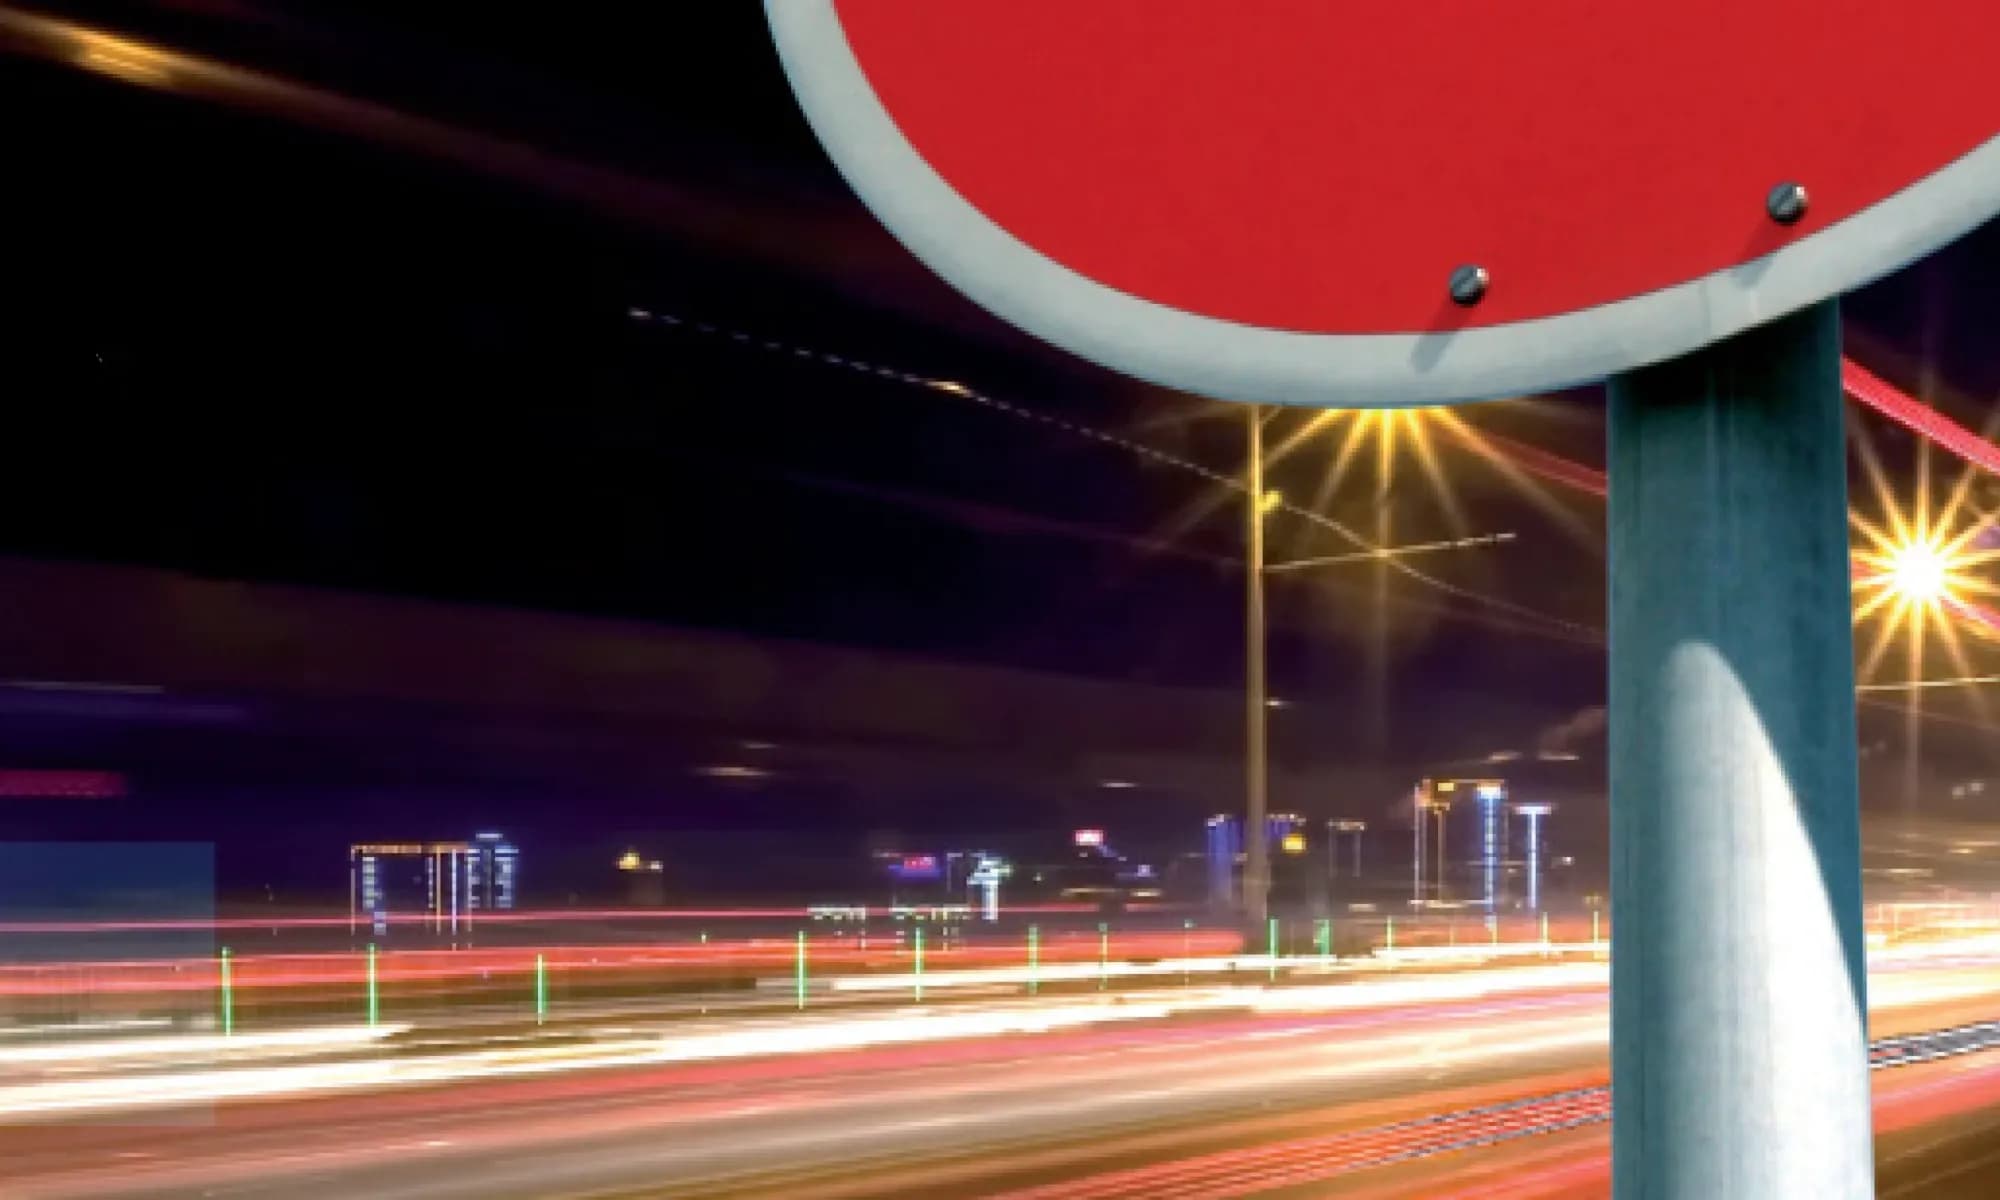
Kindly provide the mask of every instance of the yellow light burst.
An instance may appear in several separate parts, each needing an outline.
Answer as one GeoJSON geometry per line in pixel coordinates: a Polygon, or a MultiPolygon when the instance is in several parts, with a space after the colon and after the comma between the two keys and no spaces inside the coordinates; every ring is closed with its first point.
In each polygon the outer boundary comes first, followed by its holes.
{"type": "Polygon", "coordinates": [[[1951,592],[1951,567],[1943,547],[1936,539],[1897,547],[1890,555],[1887,563],[1889,587],[1908,600],[1922,604],[1941,603],[1951,592]]]}
{"type": "Polygon", "coordinates": [[[2000,596],[2000,591],[1980,570],[2000,556],[2000,550],[1979,545],[2000,513],[1974,513],[1969,502],[1972,473],[1968,470],[1940,507],[1931,505],[1928,454],[1918,457],[1914,501],[1906,507],[1899,501],[1871,443],[1864,438],[1856,442],[1880,517],[1872,520],[1857,509],[1849,515],[1856,538],[1853,556],[1854,623],[1877,622],[1877,629],[1859,668],[1862,681],[1871,683],[1891,644],[1901,635],[1905,641],[1907,678],[1923,676],[1926,644],[1941,645],[1960,673],[1970,671],[1960,629],[1991,637],[1981,600],[2000,596]]]}
{"type": "Polygon", "coordinates": [[[1271,450],[1266,462],[1267,470],[1323,435],[1333,436],[1334,427],[1344,424],[1331,460],[1311,504],[1315,512],[1324,509],[1364,448],[1374,448],[1376,489],[1384,493],[1393,485],[1399,446],[1408,445],[1454,533],[1465,532],[1465,515],[1450,481],[1439,464],[1432,437],[1433,430],[1453,419],[1449,409],[1327,410],[1319,411],[1292,431],[1271,450]]]}

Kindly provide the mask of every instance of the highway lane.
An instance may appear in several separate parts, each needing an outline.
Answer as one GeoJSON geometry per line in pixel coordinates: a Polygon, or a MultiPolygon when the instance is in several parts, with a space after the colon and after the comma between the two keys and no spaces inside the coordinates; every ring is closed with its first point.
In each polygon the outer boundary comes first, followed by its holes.
{"type": "MultiPolygon", "coordinates": [[[[1601,1125],[1495,1143],[1511,1124],[1566,1119],[1552,1093],[1587,1091],[1603,1081],[1604,998],[1601,984],[1585,984],[1398,1008],[1342,1011],[1208,1011],[1181,1018],[823,1053],[457,1081],[437,1086],[216,1104],[135,1114],[0,1130],[0,1180],[8,1197],[155,1195],[300,1196],[784,1195],[802,1197],[1008,1193],[1059,1184],[1067,1196],[1086,1182],[1149,1169],[1129,1195],[1236,1195],[1252,1176],[1319,1189],[1437,1187],[1465,1169],[1572,1150],[1561,1169],[1586,1171],[1601,1125]],[[1474,1122],[1445,1137],[1484,1145],[1397,1162],[1394,1155],[1439,1142],[1437,1115],[1474,1122]],[[1202,1160],[1250,1149],[1256,1159],[1202,1160]]],[[[2000,968],[1969,966],[1884,977],[1876,1029],[1885,1034],[1990,1019],[2000,1001],[2000,968]]],[[[1912,1078],[1932,1067],[1907,1067],[1891,1074],[1912,1078]]],[[[1585,1098],[1566,1117],[1589,1117],[1585,1098]]]]}

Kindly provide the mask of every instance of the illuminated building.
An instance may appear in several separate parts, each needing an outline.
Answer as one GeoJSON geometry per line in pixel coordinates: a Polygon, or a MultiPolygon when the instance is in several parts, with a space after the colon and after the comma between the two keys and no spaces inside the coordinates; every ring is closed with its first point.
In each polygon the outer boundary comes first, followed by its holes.
{"type": "Polygon", "coordinates": [[[657,907],[665,902],[664,863],[659,859],[646,859],[635,849],[629,849],[616,860],[616,867],[625,880],[626,902],[634,907],[657,907]]]}
{"type": "Polygon", "coordinates": [[[1421,907],[1426,901],[1425,889],[1427,873],[1432,876],[1433,900],[1441,900],[1443,896],[1445,826],[1456,787],[1456,781],[1432,781],[1426,778],[1412,792],[1413,837],[1412,888],[1412,907],[1421,907]],[[1427,854],[1430,843],[1427,833],[1434,824],[1436,831],[1437,860],[1434,873],[1427,869],[1427,854]]]}
{"type": "Polygon", "coordinates": [[[1532,910],[1539,910],[1541,906],[1542,850],[1540,827],[1541,819],[1553,812],[1553,806],[1548,804],[1522,804],[1514,807],[1514,812],[1527,821],[1526,839],[1527,873],[1527,907],[1532,910]]]}
{"type": "Polygon", "coordinates": [[[1368,826],[1365,821],[1348,818],[1337,818],[1326,821],[1327,836],[1329,877],[1338,877],[1342,874],[1339,853],[1339,839],[1344,836],[1351,837],[1351,877],[1358,879],[1361,873],[1362,835],[1368,826]]]}
{"type": "Polygon", "coordinates": [[[892,905],[915,899],[933,900],[946,891],[946,863],[939,854],[904,850],[879,850],[873,856],[880,875],[888,880],[890,887],[890,901],[892,905]]]}
{"type": "Polygon", "coordinates": [[[982,916],[987,922],[997,921],[999,914],[999,895],[1001,883],[1013,874],[1013,868],[1004,857],[986,852],[973,852],[974,866],[967,878],[967,886],[973,900],[977,902],[982,916]]]}
{"type": "Polygon", "coordinates": [[[1507,789],[1504,781],[1493,779],[1423,779],[1413,793],[1413,824],[1412,905],[1447,902],[1451,880],[1446,833],[1455,802],[1469,795],[1474,800],[1470,810],[1474,820],[1472,866],[1475,902],[1492,911],[1501,905],[1507,846],[1507,789]]]}
{"type": "MultiPolygon", "coordinates": [[[[1233,907],[1240,897],[1240,876],[1245,850],[1242,835],[1242,817],[1230,814],[1218,814],[1207,819],[1206,826],[1209,898],[1217,907],[1233,907]]],[[[1307,823],[1303,817],[1289,812],[1267,815],[1265,828],[1267,844],[1273,864],[1285,858],[1295,858],[1306,853],[1307,823]]]]}
{"type": "Polygon", "coordinates": [[[366,914],[375,933],[386,934],[391,912],[426,914],[437,928],[457,931],[460,915],[478,911],[503,911],[515,908],[518,851],[497,833],[481,833],[471,842],[360,843],[350,846],[350,930],[354,930],[361,915],[366,914]]]}
{"type": "Polygon", "coordinates": [[[1236,876],[1237,864],[1242,853],[1240,820],[1227,815],[1215,815],[1206,820],[1206,851],[1209,901],[1219,908],[1234,907],[1237,885],[1236,876]]]}
{"type": "Polygon", "coordinates": [[[518,850],[495,832],[483,832],[476,835],[464,859],[467,910],[505,911],[514,909],[516,903],[518,850]]]}
{"type": "Polygon", "coordinates": [[[1497,911],[1500,905],[1505,853],[1507,844],[1507,789],[1500,781],[1482,781],[1475,785],[1478,827],[1478,866],[1482,887],[1483,905],[1490,911],[1497,911]]]}

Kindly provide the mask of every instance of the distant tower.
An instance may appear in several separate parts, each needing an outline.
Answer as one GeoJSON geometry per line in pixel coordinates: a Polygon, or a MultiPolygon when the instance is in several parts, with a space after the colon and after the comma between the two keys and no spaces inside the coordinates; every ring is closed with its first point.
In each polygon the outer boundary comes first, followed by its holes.
{"type": "Polygon", "coordinates": [[[1421,780],[1413,795],[1414,819],[1413,834],[1413,906],[1421,906],[1425,901],[1425,883],[1428,875],[1432,901],[1442,902],[1446,897],[1446,832],[1451,806],[1458,792],[1459,780],[1421,780]],[[1429,853],[1432,848],[1427,841],[1427,834],[1435,828],[1434,856],[1429,853]],[[1433,858],[1434,873],[1426,869],[1426,857],[1433,858]]]}
{"type": "Polygon", "coordinates": [[[466,851],[466,880],[467,908],[473,910],[503,911],[515,909],[516,903],[518,850],[496,832],[480,832],[466,851]]]}
{"type": "Polygon", "coordinates": [[[1209,901],[1216,907],[1226,909],[1235,907],[1237,893],[1236,866],[1243,851],[1240,820],[1227,814],[1208,817],[1206,824],[1206,853],[1209,901]]]}
{"type": "Polygon", "coordinates": [[[1552,813],[1552,805],[1543,803],[1515,805],[1513,810],[1515,814],[1525,819],[1527,824],[1526,839],[1527,873],[1527,905],[1530,910],[1539,911],[1541,906],[1541,842],[1540,829],[1541,819],[1552,813]]]}
{"type": "Polygon", "coordinates": [[[1483,903],[1489,912],[1497,911],[1501,900],[1502,869],[1507,843],[1507,792],[1503,781],[1486,780],[1475,783],[1478,823],[1478,863],[1482,884],[1483,903]]]}
{"type": "Polygon", "coordinates": [[[1337,878],[1340,874],[1339,838],[1343,836],[1351,837],[1351,875],[1357,879],[1361,873],[1362,835],[1367,827],[1366,822],[1355,819],[1336,818],[1327,821],[1329,856],[1329,874],[1337,878]]]}

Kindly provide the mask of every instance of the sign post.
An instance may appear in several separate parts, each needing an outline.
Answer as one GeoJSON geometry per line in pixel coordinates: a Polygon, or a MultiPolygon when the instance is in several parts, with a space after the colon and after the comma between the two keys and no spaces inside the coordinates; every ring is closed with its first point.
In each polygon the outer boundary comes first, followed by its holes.
{"type": "Polygon", "coordinates": [[[2000,212],[2000,93],[1986,83],[2000,12],[1992,0],[1932,0],[1916,18],[1892,5],[1687,0],[1608,6],[1594,0],[1445,5],[1347,0],[953,0],[765,0],[781,60],[812,127],[860,198],[918,259],[995,315],[1081,357],[1154,383],[1253,405],[1396,406],[1455,403],[1610,381],[1610,793],[1612,808],[1614,1187],[1621,1200],[1759,1196],[1844,1200],[1872,1193],[1837,297],[1928,253],[2000,212]]]}
{"type": "Polygon", "coordinates": [[[1614,1185],[1615,1195],[1849,1196],[1873,1190],[1851,626],[1843,598],[1849,589],[1846,472],[1836,306],[1828,301],[1674,361],[1614,377],[1610,391],[1610,770],[1612,836],[1614,1185]]]}

